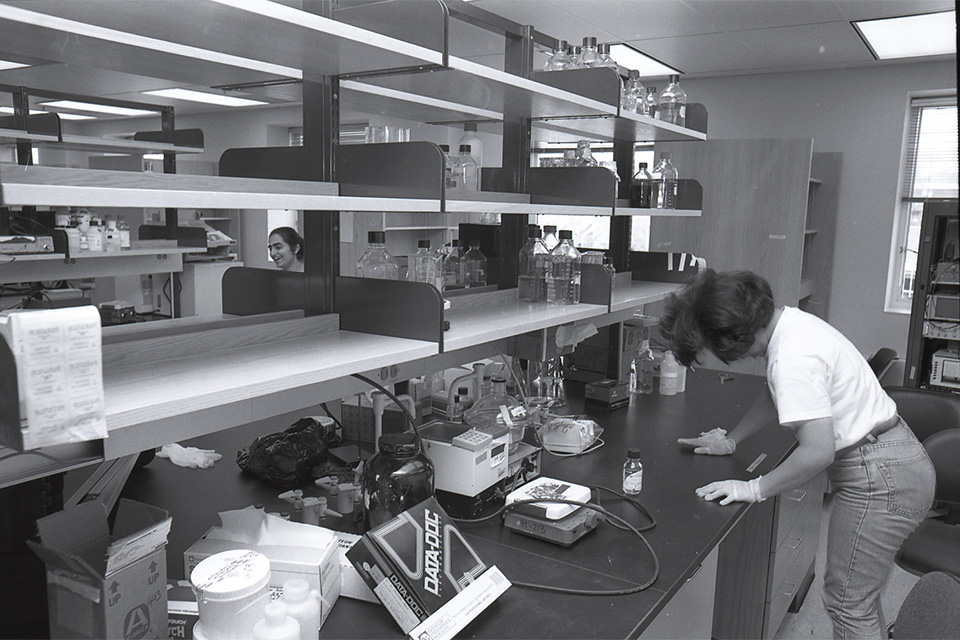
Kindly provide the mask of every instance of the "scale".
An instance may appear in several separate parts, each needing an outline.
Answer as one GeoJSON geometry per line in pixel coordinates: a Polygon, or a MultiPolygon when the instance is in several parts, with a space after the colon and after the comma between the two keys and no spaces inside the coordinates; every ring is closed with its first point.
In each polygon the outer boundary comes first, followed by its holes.
{"type": "MultiPolygon", "coordinates": [[[[504,525],[516,532],[567,547],[571,545],[595,528],[604,518],[602,514],[590,508],[564,503],[545,502],[519,505],[507,511],[504,517],[504,525]]],[[[541,477],[508,494],[505,504],[509,505],[515,502],[547,498],[568,500],[586,503],[590,501],[591,493],[590,488],[554,479],[541,477]]]]}

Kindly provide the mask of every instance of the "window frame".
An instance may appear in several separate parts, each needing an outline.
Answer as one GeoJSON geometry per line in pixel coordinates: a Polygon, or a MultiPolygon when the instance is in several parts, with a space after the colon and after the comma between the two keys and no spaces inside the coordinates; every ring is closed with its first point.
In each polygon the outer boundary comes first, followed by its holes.
{"type": "Polygon", "coordinates": [[[922,210],[923,203],[929,198],[917,198],[905,193],[907,175],[911,151],[909,147],[914,108],[933,105],[914,105],[915,101],[921,101],[935,99],[951,100],[956,108],[957,90],[949,89],[910,92],[907,96],[901,147],[901,154],[897,184],[897,191],[888,262],[888,269],[885,293],[884,312],[910,315],[912,308],[912,299],[904,296],[902,290],[902,281],[904,276],[906,255],[909,249],[911,222],[911,210],[918,204],[922,210]]]}

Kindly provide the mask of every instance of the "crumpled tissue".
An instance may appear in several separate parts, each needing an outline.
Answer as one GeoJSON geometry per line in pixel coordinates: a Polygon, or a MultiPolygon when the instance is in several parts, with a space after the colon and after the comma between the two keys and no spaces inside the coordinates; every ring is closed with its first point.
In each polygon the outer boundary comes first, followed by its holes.
{"type": "Polygon", "coordinates": [[[157,456],[170,459],[170,461],[179,466],[195,469],[200,468],[205,469],[210,468],[223,456],[212,449],[200,449],[193,447],[184,447],[178,444],[174,443],[165,445],[157,452],[157,456]]]}
{"type": "Polygon", "coordinates": [[[588,338],[598,333],[596,326],[591,323],[587,323],[582,325],[562,325],[557,328],[555,342],[558,349],[562,350],[574,347],[579,343],[588,338]]]}
{"type": "Polygon", "coordinates": [[[261,509],[249,508],[219,512],[222,527],[210,529],[205,538],[228,540],[255,546],[286,546],[323,548],[335,543],[335,536],[331,530],[317,526],[294,522],[266,513],[261,509]]]}

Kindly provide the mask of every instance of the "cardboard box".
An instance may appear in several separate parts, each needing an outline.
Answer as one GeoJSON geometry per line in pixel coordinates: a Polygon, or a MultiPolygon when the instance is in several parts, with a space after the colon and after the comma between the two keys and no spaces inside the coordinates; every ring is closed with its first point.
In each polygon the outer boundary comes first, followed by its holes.
{"type": "Polygon", "coordinates": [[[192,640],[194,626],[199,620],[198,604],[195,593],[185,580],[184,584],[168,583],[167,590],[168,636],[169,640],[192,640]]]}
{"type": "Polygon", "coordinates": [[[367,533],[347,552],[347,556],[360,575],[388,610],[403,631],[411,638],[428,638],[432,640],[450,640],[509,587],[510,583],[496,566],[486,566],[435,499],[431,497],[367,533]]]}
{"type": "Polygon", "coordinates": [[[346,532],[334,531],[338,543],[341,574],[341,596],[362,600],[375,603],[380,602],[358,573],[347,557],[347,552],[361,539],[360,535],[346,532]]]}
{"type": "MultiPolygon", "coordinates": [[[[237,549],[250,549],[261,553],[269,559],[271,572],[269,584],[272,599],[278,597],[285,581],[295,578],[305,579],[312,589],[316,589],[321,595],[321,625],[325,621],[341,592],[341,582],[338,546],[336,539],[331,535],[331,543],[324,547],[284,545],[257,545],[225,539],[215,536],[222,527],[211,527],[204,535],[184,552],[184,574],[187,578],[201,560],[220,552],[237,549]]],[[[317,529],[313,524],[289,523],[298,526],[309,527],[313,530],[317,529]]]]}
{"type": "Polygon", "coordinates": [[[90,501],[37,520],[41,543],[27,542],[46,565],[51,638],[114,638],[164,640],[168,637],[165,548],[172,520],[164,510],[130,500],[121,498],[112,532],[108,526],[106,509],[99,501],[90,501]]]}

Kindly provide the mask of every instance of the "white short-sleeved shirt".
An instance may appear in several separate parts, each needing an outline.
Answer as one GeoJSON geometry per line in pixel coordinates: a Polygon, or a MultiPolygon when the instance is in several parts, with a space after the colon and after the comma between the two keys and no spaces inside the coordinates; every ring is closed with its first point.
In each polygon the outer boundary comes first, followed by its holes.
{"type": "Polygon", "coordinates": [[[829,324],[817,317],[792,307],[785,307],[767,346],[767,382],[778,412],[779,423],[783,424],[832,417],[836,451],[855,443],[877,426],[891,420],[896,413],[896,404],[883,390],[867,362],[849,340],[829,324]]]}

